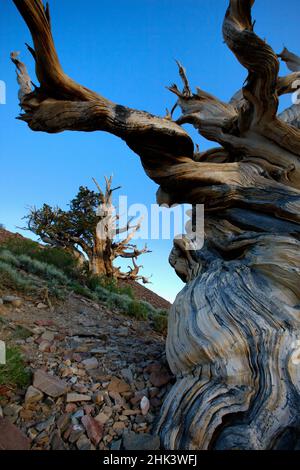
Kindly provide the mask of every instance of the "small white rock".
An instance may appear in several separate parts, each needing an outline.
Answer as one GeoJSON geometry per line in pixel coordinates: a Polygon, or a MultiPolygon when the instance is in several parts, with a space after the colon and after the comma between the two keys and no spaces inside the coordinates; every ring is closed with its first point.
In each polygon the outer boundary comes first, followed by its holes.
{"type": "Polygon", "coordinates": [[[140,405],[141,411],[143,416],[147,415],[150,408],[150,404],[149,399],[145,396],[144,395],[140,403],[140,405]]]}
{"type": "Polygon", "coordinates": [[[43,303],[38,303],[37,306],[38,309],[47,309],[47,305],[43,303]]]}

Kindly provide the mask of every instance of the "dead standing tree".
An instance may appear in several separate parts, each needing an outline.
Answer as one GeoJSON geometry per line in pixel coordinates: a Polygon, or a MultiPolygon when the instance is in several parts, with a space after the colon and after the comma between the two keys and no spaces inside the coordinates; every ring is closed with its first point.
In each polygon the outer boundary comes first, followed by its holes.
{"type": "Polygon", "coordinates": [[[145,284],[150,281],[146,276],[140,275],[140,269],[144,267],[137,264],[137,260],[142,254],[151,253],[146,244],[141,250],[137,245],[132,243],[141,227],[142,219],[141,217],[134,226],[132,223],[133,217],[123,226],[120,226],[120,215],[114,205],[113,200],[113,192],[119,188],[112,188],[112,177],[105,179],[106,185],[104,193],[98,183],[94,178],[93,180],[98,190],[98,207],[96,212],[97,222],[93,246],[93,252],[92,261],[90,267],[92,273],[97,275],[102,274],[117,279],[141,281],[145,284]],[[131,260],[133,266],[128,266],[128,272],[122,272],[120,267],[114,267],[114,261],[119,258],[131,260]],[[125,239],[120,237],[125,233],[125,239]]]}
{"type": "Polygon", "coordinates": [[[279,60],[272,48],[255,34],[251,14],[254,0],[231,0],[224,20],[223,33],[225,42],[248,72],[247,84],[228,104],[199,89],[192,94],[182,66],[179,70],[185,86],[182,92],[174,85],[169,89],[177,95],[182,114],[177,122],[116,104],[71,80],[64,72],[59,62],[52,37],[48,7],[44,10],[41,0],[13,0],[29,28],[33,39],[34,49],[30,49],[36,61],[36,71],[40,86],[29,93],[27,77],[22,64],[13,58],[20,72],[22,118],[32,130],[55,133],[67,130],[88,131],[107,131],[122,138],[132,150],[138,154],[147,175],[160,186],[157,197],[160,203],[205,203],[205,245],[202,250],[186,254],[183,244],[177,244],[171,257],[174,266],[180,265],[180,275],[190,281],[177,298],[170,315],[167,348],[168,361],[178,379],[164,404],[158,428],[166,449],[206,449],[211,448],[270,449],[294,446],[299,432],[300,410],[299,326],[300,320],[300,144],[299,115],[296,108],[277,116],[279,95],[294,92],[294,81],[300,78],[298,69],[288,76],[279,77],[279,60]],[[182,127],[182,123],[191,123],[205,138],[218,143],[219,147],[203,153],[195,153],[192,140],[182,127]]]}
{"type": "Polygon", "coordinates": [[[132,225],[133,217],[124,226],[120,226],[120,216],[113,202],[113,192],[119,188],[112,188],[112,177],[105,178],[106,184],[104,192],[94,178],[98,193],[85,187],[80,187],[77,196],[69,203],[69,210],[65,211],[57,207],[53,208],[46,204],[40,209],[32,208],[27,217],[27,229],[39,236],[41,240],[49,246],[61,248],[76,257],[81,265],[88,260],[90,274],[110,277],[115,279],[142,280],[144,284],[150,281],[144,276],[140,275],[141,266],[137,265],[137,258],[145,253],[149,253],[147,245],[141,250],[132,242],[141,226],[142,218],[132,225]],[[132,267],[128,266],[128,272],[122,272],[119,267],[114,266],[115,260],[120,258],[132,260],[132,267]]]}

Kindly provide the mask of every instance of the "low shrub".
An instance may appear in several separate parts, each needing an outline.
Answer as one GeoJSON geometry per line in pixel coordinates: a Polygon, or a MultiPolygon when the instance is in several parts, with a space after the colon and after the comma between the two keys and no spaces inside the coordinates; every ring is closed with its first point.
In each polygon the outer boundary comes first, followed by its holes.
{"type": "Polygon", "coordinates": [[[69,278],[60,270],[54,266],[45,262],[40,261],[29,256],[24,254],[15,254],[7,250],[0,250],[0,261],[15,267],[20,268],[29,273],[37,275],[49,280],[54,279],[62,284],[69,284],[69,278]]]}
{"type": "Polygon", "coordinates": [[[142,305],[143,305],[147,312],[150,317],[155,314],[157,313],[157,309],[151,304],[147,301],[142,300],[140,301],[142,305]]]}
{"type": "MultiPolygon", "coordinates": [[[[161,333],[165,333],[167,329],[168,315],[167,311],[159,310],[152,306],[149,302],[135,299],[133,291],[130,286],[120,287],[115,279],[109,278],[105,276],[89,276],[86,281],[86,285],[81,283],[80,280],[72,279],[66,275],[65,268],[68,262],[63,260],[65,255],[51,249],[51,255],[47,258],[63,268],[61,270],[53,264],[37,259],[37,253],[40,249],[45,255],[46,249],[41,249],[37,243],[29,240],[24,241],[16,239],[7,244],[15,250],[12,252],[7,249],[0,249],[0,283],[7,287],[11,287],[24,291],[37,289],[37,287],[47,287],[50,296],[63,300],[67,297],[68,292],[71,290],[75,293],[94,301],[99,301],[105,304],[110,308],[116,308],[123,314],[138,320],[150,320],[154,329],[161,333]],[[23,275],[21,270],[25,271],[36,276],[37,278],[33,277],[23,275]],[[19,251],[25,247],[26,255],[19,251]],[[40,283],[38,277],[44,279],[40,283]],[[27,253],[32,253],[32,257],[27,253]]],[[[69,266],[71,270],[71,262],[69,266]]]]}
{"type": "Polygon", "coordinates": [[[36,254],[35,258],[46,263],[54,266],[65,273],[68,277],[77,278],[79,274],[79,271],[76,259],[69,253],[60,248],[56,248],[44,247],[36,254]]]}
{"type": "Polygon", "coordinates": [[[2,261],[5,263],[15,267],[20,267],[20,263],[16,255],[11,252],[7,250],[1,250],[0,253],[0,261],[2,261]]]}
{"type": "Polygon", "coordinates": [[[148,317],[148,311],[145,305],[141,302],[133,300],[129,304],[126,312],[128,316],[133,317],[139,320],[146,320],[148,317]]]}
{"type": "Polygon", "coordinates": [[[135,296],[133,290],[130,286],[127,286],[123,287],[118,287],[118,290],[120,294],[126,295],[134,300],[135,298],[135,296]]]}
{"type": "Polygon", "coordinates": [[[106,289],[103,287],[99,285],[98,285],[94,291],[97,296],[99,301],[106,302],[108,301],[110,296],[111,296],[111,292],[106,289]]]}
{"type": "Polygon", "coordinates": [[[70,283],[70,282],[66,275],[55,267],[31,258],[27,255],[16,255],[6,250],[2,250],[0,253],[0,284],[4,287],[27,292],[33,292],[45,287],[48,288],[49,295],[63,301],[66,297],[66,288],[70,283]],[[34,274],[36,277],[30,276],[30,274],[34,274]],[[23,274],[24,271],[29,274],[23,274]]]}
{"type": "Polygon", "coordinates": [[[8,264],[0,260],[0,282],[1,286],[5,287],[23,291],[33,291],[36,289],[36,285],[34,285],[32,281],[17,271],[15,267],[8,264]]]}

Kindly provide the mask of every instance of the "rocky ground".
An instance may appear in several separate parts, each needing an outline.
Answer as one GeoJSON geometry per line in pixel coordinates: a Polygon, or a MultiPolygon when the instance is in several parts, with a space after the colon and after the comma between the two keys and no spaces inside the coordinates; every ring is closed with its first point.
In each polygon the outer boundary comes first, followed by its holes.
{"type": "Polygon", "coordinates": [[[60,449],[129,449],[160,449],[159,437],[155,433],[155,422],[166,394],[171,386],[173,378],[167,366],[164,353],[165,338],[153,331],[147,322],[130,319],[84,298],[71,294],[67,301],[50,308],[46,305],[26,299],[3,298],[4,302],[0,302],[0,338],[10,344],[18,344],[32,373],[31,384],[21,391],[9,386],[0,386],[0,448],[60,449]],[[20,328],[27,333],[20,338],[15,338],[14,332],[20,328]]]}

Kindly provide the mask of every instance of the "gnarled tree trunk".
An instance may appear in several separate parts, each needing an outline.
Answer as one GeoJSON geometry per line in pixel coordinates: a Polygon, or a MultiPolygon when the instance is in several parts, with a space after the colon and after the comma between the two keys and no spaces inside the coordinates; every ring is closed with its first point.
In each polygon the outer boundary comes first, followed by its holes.
{"type": "Polygon", "coordinates": [[[95,239],[95,244],[89,261],[90,267],[90,272],[94,275],[100,276],[103,275],[109,277],[113,277],[113,272],[111,259],[107,253],[106,247],[102,245],[104,244],[102,240],[99,244],[95,239]]]}
{"type": "Polygon", "coordinates": [[[296,58],[282,54],[282,58],[293,64],[293,74],[279,78],[279,61],[271,47],[254,33],[250,10],[255,0],[231,0],[225,18],[223,30],[226,43],[249,74],[246,86],[227,104],[201,90],[192,94],[183,67],[178,67],[185,86],[182,92],[174,85],[169,89],[177,95],[183,116],[175,123],[171,117],[161,118],[116,104],[76,83],[65,75],[59,63],[51,34],[48,9],[44,10],[41,0],[13,0],[31,31],[40,88],[30,92],[28,77],[23,65],[14,58],[20,72],[22,119],[34,130],[49,132],[68,130],[92,131],[105,130],[122,138],[140,157],[147,175],[160,185],[157,201],[168,203],[205,203],[205,248],[192,252],[186,250],[186,244],[176,242],[170,260],[187,285],[178,296],[170,315],[167,348],[168,360],[177,380],[164,405],[158,426],[164,446],[169,449],[261,449],[294,448],[299,440],[300,420],[300,393],[299,344],[300,330],[300,137],[298,108],[294,108],[278,116],[278,96],[295,91],[293,83],[300,78],[296,58]],[[183,122],[193,124],[205,138],[219,143],[219,147],[204,153],[196,153],[191,139],[182,126],[183,122]]]}

